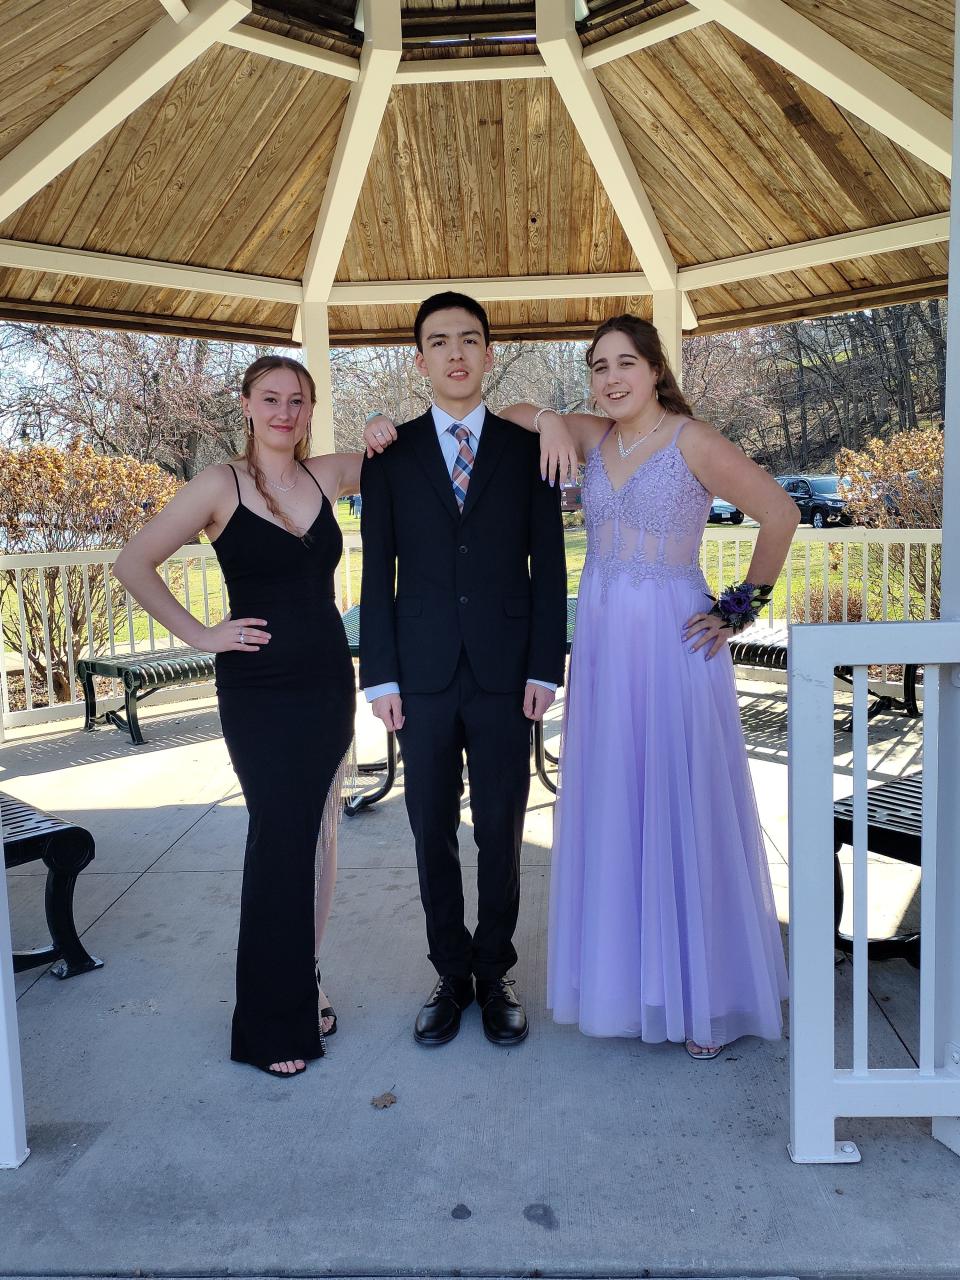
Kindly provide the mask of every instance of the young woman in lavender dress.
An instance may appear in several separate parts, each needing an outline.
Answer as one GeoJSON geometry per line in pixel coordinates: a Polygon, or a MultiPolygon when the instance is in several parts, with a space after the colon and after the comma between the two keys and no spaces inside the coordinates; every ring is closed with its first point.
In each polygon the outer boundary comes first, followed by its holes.
{"type": "MultiPolygon", "coordinates": [[[[740,720],[732,664],[726,642],[755,612],[780,572],[799,518],[796,506],[774,480],[708,424],[695,420],[671,373],[654,326],[627,314],[600,325],[587,352],[593,395],[602,416],[557,414],[526,404],[502,410],[502,416],[542,433],[544,475],[586,463],[583,501],[587,538],[566,704],[553,852],[548,947],[548,1003],[557,1022],[577,1024],[585,1034],[683,1042],[693,1058],[714,1058],[726,1043],[746,1034],[779,1039],[787,975],[740,720]],[[699,566],[699,548],[713,494],[720,494],[758,521],[760,528],[746,583],[714,604],[699,566]]],[[[393,442],[390,420],[378,416],[367,425],[366,444],[378,451],[393,442]]]]}
{"type": "Polygon", "coordinates": [[[570,456],[570,443],[586,466],[583,494],[588,549],[580,585],[565,718],[553,853],[548,950],[548,1003],[559,1023],[576,1023],[585,1034],[684,1042],[692,1057],[714,1058],[724,1045],[745,1034],[779,1039],[786,984],[784,958],[740,720],[731,659],[726,642],[765,598],[780,571],[799,517],[795,505],[771,477],[710,426],[694,418],[668,366],[655,327],[632,316],[619,316],[600,325],[587,352],[592,392],[601,416],[546,414],[524,405],[504,414],[543,433],[545,457],[570,456]],[[713,494],[720,494],[758,521],[760,528],[745,587],[713,601],[699,566],[699,549],[713,494]]]}

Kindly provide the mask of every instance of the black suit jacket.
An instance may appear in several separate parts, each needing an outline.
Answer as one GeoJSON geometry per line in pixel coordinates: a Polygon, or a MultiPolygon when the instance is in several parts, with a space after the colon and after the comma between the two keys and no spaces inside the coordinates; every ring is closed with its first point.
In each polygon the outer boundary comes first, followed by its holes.
{"type": "Polygon", "coordinates": [[[529,677],[561,685],[564,673],[566,632],[566,573],[559,491],[540,480],[538,438],[487,411],[462,514],[458,509],[431,412],[399,426],[397,442],[380,455],[364,461],[361,478],[363,563],[360,615],[360,682],[365,688],[396,680],[402,693],[437,692],[450,684],[463,648],[480,687],[490,692],[520,691],[529,677]]]}

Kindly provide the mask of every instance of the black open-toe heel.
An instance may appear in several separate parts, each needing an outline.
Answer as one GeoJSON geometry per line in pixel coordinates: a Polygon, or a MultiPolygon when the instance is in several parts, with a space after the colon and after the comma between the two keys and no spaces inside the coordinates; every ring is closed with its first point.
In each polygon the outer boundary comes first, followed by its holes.
{"type": "Polygon", "coordinates": [[[291,1072],[276,1071],[272,1070],[270,1064],[252,1063],[248,1065],[254,1066],[273,1078],[284,1079],[291,1079],[305,1072],[306,1066],[298,1068],[291,1072]]]}
{"type": "MultiPolygon", "coordinates": [[[[319,1014],[321,1021],[328,1018],[333,1020],[329,1030],[321,1033],[322,1037],[328,1037],[334,1035],[337,1030],[337,1016],[334,1009],[330,1005],[320,1009],[319,1014]]],[[[322,987],[322,981],[319,969],[317,969],[316,974],[318,989],[322,987]]]]}

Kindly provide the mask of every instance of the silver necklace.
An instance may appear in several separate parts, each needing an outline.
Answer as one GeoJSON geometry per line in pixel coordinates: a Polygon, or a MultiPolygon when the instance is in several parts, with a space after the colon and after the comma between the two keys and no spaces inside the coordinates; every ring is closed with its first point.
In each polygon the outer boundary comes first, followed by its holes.
{"type": "Polygon", "coordinates": [[[619,428],[617,430],[617,440],[620,457],[625,459],[642,443],[656,432],[666,417],[667,409],[664,408],[653,428],[644,435],[635,440],[629,447],[625,447],[623,441],[619,428]]]}
{"type": "Polygon", "coordinates": [[[299,478],[299,468],[297,468],[295,474],[293,482],[288,485],[266,479],[267,485],[280,491],[285,493],[290,491],[295,488],[299,478]]]}

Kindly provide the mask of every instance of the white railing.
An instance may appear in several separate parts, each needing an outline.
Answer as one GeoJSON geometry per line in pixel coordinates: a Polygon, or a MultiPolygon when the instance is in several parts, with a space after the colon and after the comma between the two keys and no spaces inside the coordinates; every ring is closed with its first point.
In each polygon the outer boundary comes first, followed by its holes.
{"type": "MultiPolygon", "coordinates": [[[[803,526],[795,531],[790,553],[767,612],[769,622],[796,621],[800,622],[918,620],[931,619],[935,555],[941,544],[940,529],[875,529],[851,526],[819,530],[803,526]]],[[[711,587],[740,582],[745,578],[759,527],[708,525],[701,548],[701,563],[711,587]]]]}
{"type": "MultiPolygon", "coordinates": [[[[960,1117],[960,1028],[951,1026],[948,1010],[954,979],[957,915],[952,865],[956,854],[956,832],[938,833],[938,809],[947,803],[938,785],[940,667],[960,662],[960,622],[800,626],[792,632],[789,665],[789,769],[791,1157],[797,1163],[849,1162],[860,1159],[854,1142],[837,1142],[834,1130],[837,1117],[877,1116],[960,1117]],[[867,823],[868,753],[866,691],[868,665],[906,662],[925,663],[926,700],[923,733],[920,1008],[918,1066],[885,1070],[870,1064],[867,936],[868,878],[867,823]],[[834,669],[838,664],[853,668],[853,1033],[850,1060],[837,1066],[833,903],[834,669]]],[[[955,1120],[935,1120],[933,1135],[960,1151],[955,1120]]]]}
{"type": "MultiPolygon", "coordinates": [[[[0,647],[0,694],[3,711],[2,728],[77,716],[82,706],[76,699],[75,661],[92,646],[97,652],[133,652],[178,647],[180,643],[117,588],[107,591],[115,550],[83,552],[0,556],[3,618],[22,634],[34,635],[37,651],[32,662],[5,636],[0,647]],[[64,645],[63,613],[73,613],[74,646],[64,645]]],[[[876,530],[854,527],[819,530],[799,529],[767,613],[769,621],[884,620],[931,616],[934,554],[939,554],[940,530],[876,530]]],[[[164,578],[179,600],[206,623],[219,621],[226,609],[225,590],[213,549],[207,543],[182,547],[162,568],[164,578]]],[[[701,557],[706,577],[714,588],[744,578],[758,531],[756,527],[710,526],[704,536],[701,557]]],[[[338,601],[344,611],[358,599],[362,555],[359,534],[344,535],[344,555],[338,570],[338,601]]],[[[184,691],[168,690],[156,699],[183,697],[184,691]]],[[[202,696],[209,689],[194,686],[192,696],[202,696]]]]}
{"type": "MultiPolygon", "coordinates": [[[[89,651],[113,655],[184,647],[180,641],[137,605],[110,577],[118,549],[46,554],[0,555],[0,605],[4,624],[10,624],[19,636],[33,636],[36,653],[23,653],[23,646],[9,643],[10,625],[5,625],[0,637],[0,700],[2,700],[2,729],[76,716],[82,712],[82,701],[77,699],[76,659],[89,651]]],[[[227,595],[214,550],[209,544],[184,545],[160,569],[165,582],[182,605],[208,625],[222,619],[228,609],[227,595]]],[[[344,554],[337,571],[337,600],[342,611],[352,606],[359,593],[360,539],[358,534],[344,535],[344,554]]],[[[183,690],[162,691],[155,701],[164,701],[164,691],[175,697],[200,696],[211,690],[204,685],[194,687],[190,695],[183,690]]],[[[120,700],[104,699],[104,711],[120,700]]]]}

